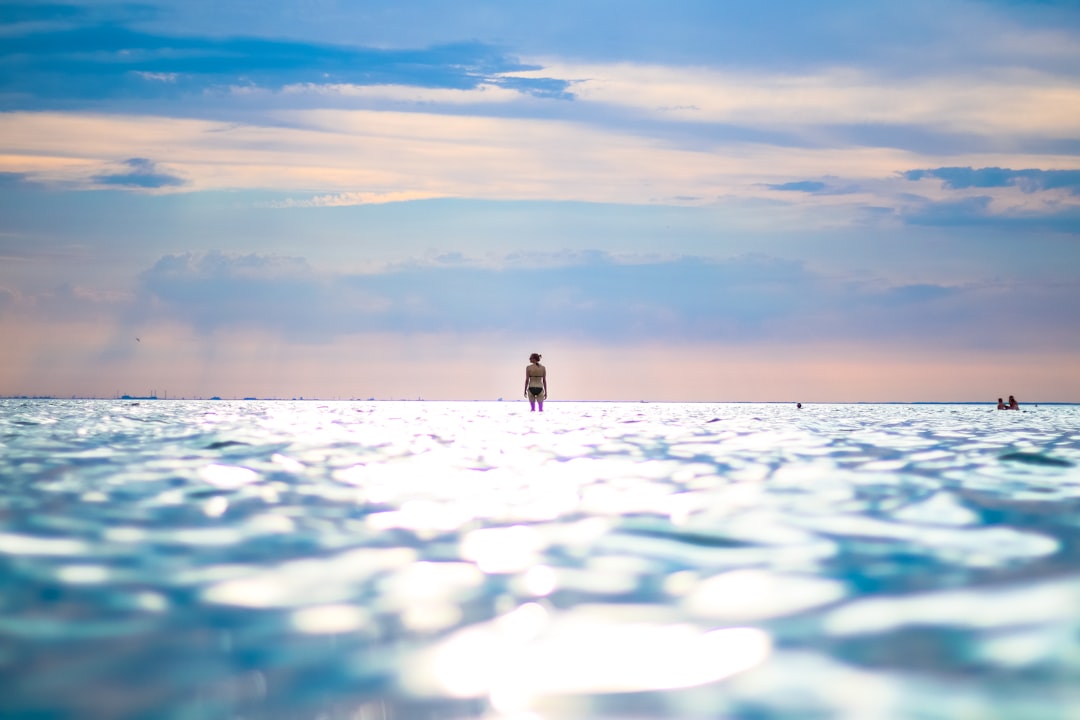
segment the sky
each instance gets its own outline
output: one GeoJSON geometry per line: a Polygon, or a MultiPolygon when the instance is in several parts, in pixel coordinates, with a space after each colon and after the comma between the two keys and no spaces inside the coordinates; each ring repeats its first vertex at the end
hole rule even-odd
{"type": "Polygon", "coordinates": [[[456,400],[521,399],[529,353],[542,352],[552,400],[851,402],[856,401],[1080,401],[1080,4],[1073,0],[756,1],[552,0],[188,0],[15,2],[0,7],[0,395],[345,398],[456,400]]]}

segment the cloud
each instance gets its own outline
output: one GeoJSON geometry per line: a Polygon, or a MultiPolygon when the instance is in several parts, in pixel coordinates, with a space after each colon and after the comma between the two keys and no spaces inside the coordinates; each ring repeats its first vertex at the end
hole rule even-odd
{"type": "Polygon", "coordinates": [[[64,282],[55,286],[30,292],[0,287],[0,315],[29,319],[36,325],[48,326],[55,323],[81,323],[112,322],[130,311],[133,298],[132,294],[114,290],[104,290],[70,282],[64,282]]]}
{"type": "Polygon", "coordinates": [[[1004,71],[992,76],[960,69],[901,79],[853,65],[822,68],[777,69],[654,65],[629,62],[614,64],[577,64],[554,58],[542,62],[544,75],[572,80],[574,97],[580,102],[634,111],[653,118],[697,124],[722,123],[766,129],[785,129],[802,134],[805,144],[820,143],[819,128],[824,127],[834,134],[846,125],[860,132],[873,125],[922,128],[921,132],[990,136],[1075,137],[1080,121],[1071,109],[1080,103],[1080,92],[1071,73],[1053,73],[1028,69],[1004,71]],[[1009,96],[1010,102],[1003,105],[1000,98],[1009,96]]]}
{"type": "Polygon", "coordinates": [[[224,280],[259,279],[273,281],[310,276],[311,271],[306,261],[301,258],[251,253],[242,255],[217,252],[199,254],[190,253],[164,256],[148,271],[149,275],[160,279],[173,278],[197,278],[205,280],[224,280]]]}
{"type": "Polygon", "coordinates": [[[1067,31],[1077,25],[1076,11],[1051,14],[1034,10],[1029,2],[1001,7],[965,0],[917,0],[899,5],[842,0],[811,4],[797,0],[771,0],[766,3],[718,3],[707,0],[683,0],[673,5],[648,0],[550,0],[541,6],[501,0],[470,0],[467,10],[444,0],[413,0],[405,7],[392,0],[366,0],[360,3],[302,0],[280,0],[269,7],[249,2],[209,3],[204,1],[156,0],[169,11],[160,24],[189,31],[210,27],[247,28],[254,34],[275,37],[322,35],[338,42],[398,47],[439,44],[462,38],[497,39],[529,56],[551,53],[594,61],[620,62],[635,59],[692,66],[725,65],[784,67],[826,67],[850,64],[883,69],[895,74],[936,72],[976,60],[997,67],[1016,67],[1017,59],[1064,66],[1077,55],[1067,31]]]}
{"type": "MultiPolygon", "coordinates": [[[[785,230],[857,225],[873,215],[862,208],[895,208],[895,221],[913,224],[982,224],[998,218],[1059,230],[1080,212],[1080,195],[1068,186],[1075,175],[1052,167],[1027,171],[999,187],[946,187],[925,164],[929,159],[894,150],[871,148],[797,148],[745,142],[730,147],[689,149],[666,142],[570,122],[442,115],[434,113],[325,110],[278,112],[259,125],[144,116],[49,113],[0,113],[0,170],[10,170],[9,178],[68,189],[108,187],[138,191],[266,190],[278,195],[254,201],[258,208],[324,208],[397,203],[439,198],[558,201],[628,205],[673,205],[733,209],[743,217],[758,216],[757,227],[785,230]],[[125,156],[129,162],[102,172],[102,164],[125,156]],[[767,217],[760,214],[761,203],[770,203],[767,217]],[[1048,191],[1024,192],[1035,183],[1048,191]],[[933,206],[963,200],[960,206],[933,206]]],[[[942,163],[937,169],[964,167],[942,163]]]]}
{"type": "Polygon", "coordinates": [[[897,216],[906,224],[918,226],[959,227],[965,226],[991,228],[1000,231],[1025,232],[1048,232],[1075,235],[1080,225],[1080,206],[1056,202],[1038,203],[1030,207],[1010,202],[1006,199],[980,194],[953,200],[932,200],[922,197],[908,197],[897,210],[897,216]]]}
{"type": "Polygon", "coordinates": [[[35,31],[45,27],[71,27],[77,24],[125,24],[155,19],[161,15],[159,8],[147,3],[124,2],[112,3],[90,2],[86,3],[22,2],[15,0],[9,0],[0,5],[0,26],[5,26],[8,33],[20,31],[20,26],[30,25],[35,31]]]}
{"type": "Polygon", "coordinates": [[[524,64],[493,45],[479,42],[457,42],[417,49],[362,47],[246,37],[220,38],[163,35],[139,31],[111,23],[8,34],[0,48],[0,87],[7,110],[112,98],[193,96],[213,88],[254,87],[275,90],[302,83],[368,86],[393,85],[469,90],[485,83],[540,97],[563,97],[569,85],[558,78],[514,74],[539,69],[534,65],[524,64]]]}
{"type": "Polygon", "coordinates": [[[88,158],[153,157],[184,176],[187,190],[258,188],[295,193],[301,189],[321,194],[410,192],[424,195],[500,199],[560,199],[599,202],[656,203],[658,198],[702,198],[699,205],[723,195],[766,195],[762,183],[819,173],[824,167],[849,177],[882,176],[914,163],[900,151],[803,149],[744,143],[720,153],[714,149],[687,150],[659,140],[587,124],[550,120],[477,117],[431,113],[325,110],[278,111],[259,124],[126,115],[46,113],[0,113],[0,167],[23,173],[40,182],[91,186],[101,167],[88,158]]]}
{"type": "Polygon", "coordinates": [[[302,258],[257,254],[232,254],[211,252],[165,255],[140,276],[140,295],[155,306],[143,309],[144,318],[178,319],[205,333],[226,329],[251,327],[271,330],[301,341],[316,339],[346,332],[355,327],[354,314],[372,310],[371,301],[336,285],[333,278],[317,276],[302,258]]]}
{"type": "Polygon", "coordinates": [[[0,6],[0,25],[11,25],[49,20],[58,21],[73,20],[85,17],[87,13],[84,8],[68,5],[49,3],[38,3],[6,2],[0,6]]]}
{"type": "MultiPolygon", "coordinates": [[[[950,145],[987,149],[989,140],[1076,138],[1077,115],[1069,111],[1079,94],[1071,71],[1039,66],[1030,58],[1034,30],[1023,27],[1013,49],[995,47],[1011,61],[994,74],[938,60],[931,71],[904,75],[894,62],[878,67],[865,61],[875,46],[860,31],[872,26],[890,32],[903,24],[912,36],[927,33],[918,20],[926,10],[900,12],[842,2],[839,8],[809,9],[784,1],[785,12],[830,33],[846,35],[863,55],[824,63],[806,62],[816,52],[803,25],[782,44],[771,36],[768,53],[755,46],[754,62],[732,62],[730,54],[714,57],[715,32],[746,35],[749,27],[769,36],[790,32],[775,25],[773,10],[719,10],[697,2],[679,12],[659,11],[639,3],[617,21],[641,32],[646,23],[668,27],[681,39],[709,40],[692,55],[666,65],[649,60],[649,49],[641,46],[606,62],[572,62],[582,54],[564,51],[566,38],[549,37],[550,47],[535,48],[522,60],[507,47],[480,40],[460,41],[477,35],[437,6],[415,11],[429,22],[443,22],[431,35],[417,29],[416,38],[439,38],[428,44],[389,43],[383,36],[362,47],[351,32],[337,44],[261,37],[226,38],[146,32],[118,22],[94,22],[63,29],[10,33],[0,48],[0,84],[6,109],[40,109],[46,107],[101,107],[102,100],[216,99],[221,113],[224,92],[293,90],[281,103],[295,103],[299,87],[314,105],[332,95],[361,102],[474,103],[482,113],[516,102],[516,111],[529,115],[631,125],[643,132],[658,125],[692,123],[705,141],[725,124],[733,137],[785,133],[802,145],[855,143],[943,151],[950,145]],[[770,63],[781,45],[803,55],[799,63],[770,63]],[[529,103],[532,98],[576,99],[575,103],[529,103]]],[[[499,30],[486,37],[514,37],[521,44],[541,26],[551,30],[549,19],[529,11],[530,33],[512,32],[510,24],[523,14],[490,4],[484,14],[500,18],[499,30]]],[[[349,11],[335,9],[339,16],[376,27],[388,22],[376,9],[349,11]]],[[[613,13],[565,7],[569,16],[614,23],[613,13]]],[[[965,4],[943,14],[939,24],[947,26],[973,10],[965,4]]],[[[266,17],[257,20],[236,27],[265,28],[266,17]]],[[[189,14],[188,8],[172,7],[170,18],[189,14]]],[[[282,28],[274,37],[296,36],[292,28],[282,28]]],[[[997,25],[1016,21],[1008,17],[994,17],[997,25]]],[[[322,27],[321,37],[339,35],[322,27]]],[[[910,48],[911,36],[896,45],[910,48]]],[[[1080,60],[1074,49],[1068,59],[1080,60]]]]}
{"type": "Polygon", "coordinates": [[[496,270],[467,264],[461,255],[453,253],[433,264],[402,266],[384,273],[367,275],[315,273],[301,259],[254,255],[213,253],[165,256],[140,277],[146,304],[206,332],[246,326],[269,328],[304,340],[361,332],[504,332],[520,335],[532,334],[538,325],[557,335],[625,340],[631,337],[671,337],[751,332],[771,317],[798,304],[797,289],[807,281],[798,265],[765,258],[744,258],[717,265],[691,258],[662,263],[620,264],[598,252],[579,256],[578,265],[552,267],[542,260],[538,268],[520,265],[496,270]]]}
{"type": "MultiPolygon", "coordinates": [[[[253,37],[207,37],[209,24],[182,3],[164,3],[161,17],[187,17],[168,35],[166,22],[73,22],[68,30],[9,29],[0,54],[0,107],[84,108],[82,112],[0,112],[0,169],[63,188],[251,190],[281,192],[273,207],[329,207],[443,197],[513,200],[576,200],[599,203],[696,205],[762,201],[789,206],[791,224],[858,222],[862,207],[901,207],[897,192],[908,174],[987,166],[1048,168],[999,188],[1016,191],[1011,199],[995,192],[985,214],[1056,212],[1015,198],[1039,188],[1078,192],[1060,154],[1042,155],[1080,135],[1080,117],[1070,109],[1080,102],[1074,71],[1031,65],[1022,47],[999,51],[1018,60],[1001,71],[938,63],[933,73],[906,72],[869,63],[741,63],[701,54],[699,63],[663,64],[635,54],[587,62],[555,43],[544,54],[482,40],[453,42],[463,23],[428,3],[412,8],[417,17],[446,27],[399,28],[399,41],[360,45],[331,33],[294,3],[250,25],[253,37]],[[119,158],[154,158],[168,173],[146,166],[102,172],[101,165],[119,158]],[[286,28],[273,39],[255,36],[286,15],[305,30],[286,28]],[[303,37],[337,37],[338,42],[313,42],[303,37]]],[[[868,9],[847,1],[817,10],[782,1],[794,15],[822,25],[853,12],[846,34],[863,22],[889,35],[888,15],[914,31],[930,12],[928,4],[908,11],[868,9]]],[[[620,23],[685,27],[693,18],[732,18],[765,33],[773,11],[717,9],[696,1],[671,16],[636,2],[620,23]]],[[[332,16],[394,25],[379,4],[359,10],[333,5],[332,16]]],[[[499,29],[524,12],[485,2],[499,29]]],[[[945,27],[966,14],[987,15],[963,2],[942,13],[945,27]]],[[[1010,43],[1033,38],[1031,25],[1018,23],[1010,43]]],[[[554,30],[544,12],[529,10],[530,23],[554,30]]],[[[561,6],[573,16],[596,19],[605,13],[561,6]]],[[[221,12],[254,15],[251,7],[230,5],[221,12]]],[[[925,184],[919,191],[937,201],[943,200],[925,184]]]]}
{"type": "Polygon", "coordinates": [[[93,177],[93,181],[99,184],[129,188],[155,189],[181,186],[185,184],[185,180],[177,176],[158,171],[154,162],[145,158],[131,158],[123,162],[129,169],[125,172],[100,174],[93,177]]]}
{"type": "Polygon", "coordinates": [[[0,171],[0,187],[9,187],[16,186],[26,181],[26,173],[10,172],[4,172],[0,171]]]}
{"type": "Polygon", "coordinates": [[[135,75],[146,80],[168,83],[176,83],[180,77],[178,73],[154,72],[135,71],[135,75]]]}
{"type": "Polygon", "coordinates": [[[816,181],[795,181],[779,184],[767,184],[766,187],[773,190],[794,192],[817,193],[824,190],[828,187],[824,182],[816,181]]]}
{"type": "Polygon", "coordinates": [[[24,302],[29,303],[35,316],[62,322],[98,320],[111,321],[128,310],[133,298],[131,294],[117,291],[90,288],[69,282],[65,282],[55,288],[20,298],[24,302]]]}
{"type": "Polygon", "coordinates": [[[836,178],[832,178],[829,182],[808,180],[800,181],[793,181],[776,184],[764,184],[768,189],[781,192],[796,192],[817,195],[846,195],[856,193],[860,191],[859,187],[852,185],[843,186],[836,184],[836,178]]]}
{"type": "Polygon", "coordinates": [[[308,199],[289,199],[264,203],[265,207],[282,208],[299,208],[340,207],[405,202],[443,197],[441,194],[412,191],[401,192],[349,192],[318,196],[308,199]]]}
{"type": "Polygon", "coordinates": [[[958,288],[924,283],[920,284],[904,285],[888,289],[879,295],[877,299],[879,304],[898,306],[921,303],[928,303],[959,294],[962,291],[958,288]]]}
{"type": "Polygon", "coordinates": [[[939,226],[962,225],[970,224],[974,221],[985,221],[989,216],[988,211],[993,198],[987,196],[976,196],[948,202],[923,202],[902,211],[901,215],[907,223],[917,225],[934,225],[939,226]]]}
{"type": "Polygon", "coordinates": [[[618,345],[640,343],[710,344],[719,341],[742,347],[761,342],[853,342],[891,345],[930,341],[950,346],[992,345],[1000,326],[1017,324],[1014,334],[1029,339],[1080,321],[1080,291],[1073,284],[1051,287],[993,284],[955,285],[925,283],[890,286],[874,279],[833,278],[792,262],[755,254],[713,261],[692,257],[628,262],[598,252],[578,254],[572,264],[552,266],[545,257],[534,266],[521,262],[501,268],[479,267],[456,253],[429,264],[401,266],[376,274],[316,272],[301,259],[216,253],[165,256],[141,276],[140,306],[148,309],[142,321],[166,320],[185,324],[205,335],[241,330],[268,330],[297,343],[328,342],[337,337],[363,333],[483,335],[521,339],[541,333],[551,339],[618,345]]]}
{"type": "Polygon", "coordinates": [[[933,169],[917,169],[904,172],[902,176],[907,180],[916,181],[926,178],[934,178],[942,180],[945,187],[951,189],[1016,187],[1027,193],[1058,189],[1068,189],[1072,195],[1080,195],[1080,170],[1013,169],[997,167],[974,168],[970,167],[942,167],[933,169]]]}
{"type": "Polygon", "coordinates": [[[16,300],[16,296],[14,292],[0,286],[0,313],[3,313],[15,305],[16,300]]]}

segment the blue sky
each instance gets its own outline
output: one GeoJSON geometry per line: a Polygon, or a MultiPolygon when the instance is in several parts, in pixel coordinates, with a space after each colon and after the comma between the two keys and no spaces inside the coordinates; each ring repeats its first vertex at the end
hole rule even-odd
{"type": "Polygon", "coordinates": [[[129,3],[17,2],[0,5],[0,330],[21,340],[0,354],[0,394],[107,394],[169,388],[177,395],[474,398],[515,397],[528,353],[544,352],[555,399],[751,400],[963,400],[1003,395],[1080,402],[1080,10],[1075,2],[980,0],[897,3],[826,2],[380,2],[195,0],[129,3]]]}

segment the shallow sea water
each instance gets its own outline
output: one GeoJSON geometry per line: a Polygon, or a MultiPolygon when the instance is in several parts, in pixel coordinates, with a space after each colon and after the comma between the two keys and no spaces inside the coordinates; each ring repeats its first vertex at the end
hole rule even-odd
{"type": "Polygon", "coordinates": [[[0,715],[45,718],[350,718],[355,720],[478,718],[1080,718],[1080,406],[1031,407],[1018,413],[977,406],[711,404],[549,403],[541,416],[522,403],[0,400],[0,715]]]}

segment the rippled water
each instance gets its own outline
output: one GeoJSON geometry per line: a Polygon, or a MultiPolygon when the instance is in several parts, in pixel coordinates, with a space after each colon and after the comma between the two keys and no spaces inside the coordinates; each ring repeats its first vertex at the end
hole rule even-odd
{"type": "Polygon", "coordinates": [[[49,718],[528,718],[1077,717],[1080,693],[1080,410],[1077,406],[1033,407],[1020,413],[970,406],[683,404],[550,403],[542,416],[521,403],[1,401],[0,414],[0,711],[49,718]]]}

